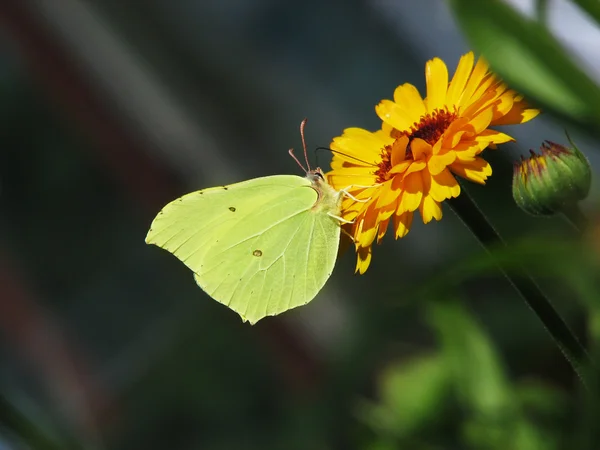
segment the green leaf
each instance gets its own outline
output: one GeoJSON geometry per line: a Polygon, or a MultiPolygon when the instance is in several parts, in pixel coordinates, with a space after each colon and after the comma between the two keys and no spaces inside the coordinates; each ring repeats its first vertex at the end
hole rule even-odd
{"type": "Polygon", "coordinates": [[[501,0],[449,0],[452,9],[463,31],[475,49],[482,53],[494,71],[513,88],[524,94],[531,100],[544,108],[598,136],[600,132],[597,127],[600,122],[600,89],[574,62],[560,44],[541,23],[525,18],[501,0]]]}
{"type": "Polygon", "coordinates": [[[363,402],[360,414],[365,422],[372,428],[380,433],[398,438],[408,438],[433,420],[441,414],[449,393],[450,379],[444,360],[439,354],[422,356],[391,366],[383,373],[379,386],[380,403],[376,404],[363,402]]]}
{"type": "Polygon", "coordinates": [[[596,21],[596,23],[600,25],[600,2],[597,0],[573,0],[574,4],[575,3],[591,17],[596,21]]]}
{"type": "Polygon", "coordinates": [[[430,322],[438,332],[441,343],[449,369],[453,375],[460,398],[464,404],[477,413],[486,416],[493,417],[500,413],[504,414],[510,412],[510,388],[505,378],[502,367],[490,342],[479,326],[466,312],[458,302],[442,301],[429,302],[428,309],[428,315],[430,322]]]}
{"type": "Polygon", "coordinates": [[[447,365],[453,377],[457,393],[467,412],[467,417],[464,422],[463,433],[464,438],[471,448],[497,450],[509,448],[517,450],[551,449],[556,447],[551,442],[548,434],[535,428],[525,417],[515,396],[512,385],[506,377],[501,363],[492,344],[480,327],[458,301],[429,301],[428,314],[430,322],[438,332],[447,365]]]}

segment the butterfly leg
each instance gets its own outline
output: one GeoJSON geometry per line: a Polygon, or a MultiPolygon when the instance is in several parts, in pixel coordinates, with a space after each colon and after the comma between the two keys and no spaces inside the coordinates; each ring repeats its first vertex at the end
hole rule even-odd
{"type": "Polygon", "coordinates": [[[345,190],[344,189],[340,191],[341,193],[350,198],[356,202],[365,203],[369,201],[371,197],[370,197],[366,199],[359,199],[355,197],[351,194],[345,190]]]}
{"type": "Polygon", "coordinates": [[[354,223],[354,220],[349,220],[343,219],[343,218],[333,214],[329,213],[328,214],[329,216],[337,220],[342,223],[346,224],[350,224],[354,223]]]}
{"type": "Polygon", "coordinates": [[[352,242],[355,242],[355,240],[353,236],[347,231],[342,227],[341,230],[341,232],[350,238],[352,242]]]}
{"type": "Polygon", "coordinates": [[[356,202],[364,203],[369,201],[372,198],[370,197],[366,199],[359,199],[349,193],[349,189],[355,188],[359,188],[368,189],[379,185],[368,186],[356,185],[350,185],[340,190],[340,193],[350,198],[356,202]]]}

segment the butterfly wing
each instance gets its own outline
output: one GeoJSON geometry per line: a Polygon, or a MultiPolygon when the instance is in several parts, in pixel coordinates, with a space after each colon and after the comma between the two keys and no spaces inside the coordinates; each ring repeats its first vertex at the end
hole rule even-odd
{"type": "Polygon", "coordinates": [[[200,287],[212,297],[235,311],[253,324],[267,315],[274,315],[307,303],[314,298],[331,274],[337,253],[340,225],[321,208],[314,208],[323,202],[310,179],[295,176],[279,175],[251,180],[227,186],[198,191],[182,197],[167,205],[154,220],[146,240],[173,253],[195,273],[195,278],[200,287]]]}

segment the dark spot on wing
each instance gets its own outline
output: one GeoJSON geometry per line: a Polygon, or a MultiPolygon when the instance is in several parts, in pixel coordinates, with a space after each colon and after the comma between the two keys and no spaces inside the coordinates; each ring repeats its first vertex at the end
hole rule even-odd
{"type": "Polygon", "coordinates": [[[234,207],[229,207],[229,209],[231,212],[235,212],[236,210],[236,208],[234,207]]]}
{"type": "Polygon", "coordinates": [[[254,249],[253,255],[257,257],[261,257],[263,253],[262,252],[261,250],[257,249],[255,251],[254,249]]]}
{"type": "Polygon", "coordinates": [[[224,190],[228,190],[228,187],[226,186],[223,187],[224,190]]]}

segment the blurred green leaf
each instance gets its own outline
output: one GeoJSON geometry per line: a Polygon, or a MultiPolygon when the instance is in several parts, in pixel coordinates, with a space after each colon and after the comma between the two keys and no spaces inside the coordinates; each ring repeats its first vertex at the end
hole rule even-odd
{"type": "Polygon", "coordinates": [[[535,415],[551,418],[557,418],[565,416],[569,413],[568,405],[569,403],[566,393],[553,386],[546,384],[541,380],[531,379],[522,381],[516,384],[514,388],[514,393],[517,400],[523,409],[535,415]]]}
{"type": "Polygon", "coordinates": [[[365,401],[361,406],[359,414],[366,423],[373,429],[381,433],[394,436],[401,439],[409,437],[440,416],[443,412],[450,390],[450,378],[444,360],[440,355],[426,355],[391,366],[383,373],[379,386],[380,403],[374,404],[365,401]]]}
{"type": "Polygon", "coordinates": [[[472,448],[502,450],[508,448],[519,450],[550,449],[554,447],[548,434],[534,427],[525,417],[513,392],[513,388],[504,373],[504,369],[491,342],[478,325],[458,301],[429,301],[427,308],[430,323],[438,332],[447,365],[453,377],[457,394],[467,413],[463,429],[465,439],[472,448]]]}
{"type": "Polygon", "coordinates": [[[500,0],[449,0],[452,9],[462,29],[475,49],[483,54],[490,64],[493,70],[513,88],[523,93],[531,100],[555,114],[584,128],[599,137],[600,112],[597,106],[600,102],[600,89],[574,62],[560,44],[541,23],[525,18],[508,5],[500,0]]]}
{"type": "Polygon", "coordinates": [[[597,0],[573,0],[574,4],[575,3],[591,17],[600,25],[600,2],[597,0]]]}
{"type": "Polygon", "coordinates": [[[492,417],[500,415],[512,414],[513,405],[510,401],[510,389],[504,376],[502,367],[491,344],[479,327],[458,302],[434,301],[428,304],[428,316],[431,323],[438,333],[447,363],[447,367],[452,372],[461,401],[471,409],[484,416],[492,417]]]}

